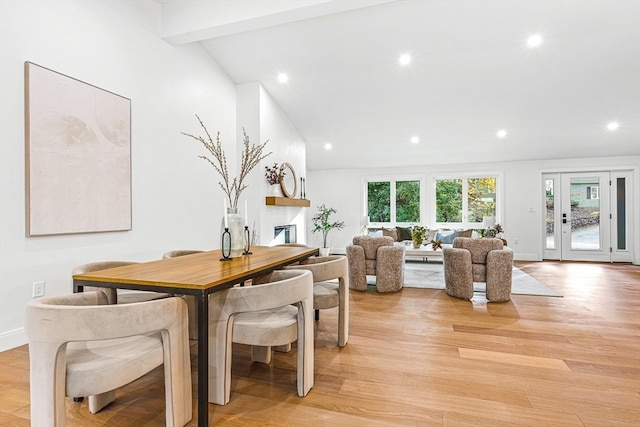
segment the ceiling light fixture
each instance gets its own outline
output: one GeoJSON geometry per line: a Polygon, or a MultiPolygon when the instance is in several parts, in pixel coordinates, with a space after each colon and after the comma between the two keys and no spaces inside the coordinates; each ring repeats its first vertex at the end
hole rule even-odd
{"type": "Polygon", "coordinates": [[[399,59],[400,64],[404,66],[408,65],[411,61],[411,56],[408,54],[402,54],[399,59]]]}
{"type": "Polygon", "coordinates": [[[496,136],[499,138],[505,138],[507,135],[507,131],[505,129],[501,129],[497,131],[496,136]]]}
{"type": "Polygon", "coordinates": [[[531,48],[539,47],[542,44],[543,40],[542,36],[539,34],[535,34],[530,36],[527,40],[527,45],[531,48]]]}
{"type": "Polygon", "coordinates": [[[411,142],[411,143],[415,144],[419,143],[420,140],[418,136],[413,136],[413,138],[412,136],[410,140],[411,142]]]}
{"type": "Polygon", "coordinates": [[[287,83],[289,78],[287,74],[283,73],[279,73],[281,74],[278,74],[278,81],[281,83],[287,83]]]}
{"type": "Polygon", "coordinates": [[[332,149],[332,144],[330,143],[325,143],[324,145],[324,149],[328,151],[332,149]]]}
{"type": "Polygon", "coordinates": [[[607,129],[610,131],[614,131],[618,129],[620,125],[619,124],[618,122],[611,122],[607,124],[607,129]]]}

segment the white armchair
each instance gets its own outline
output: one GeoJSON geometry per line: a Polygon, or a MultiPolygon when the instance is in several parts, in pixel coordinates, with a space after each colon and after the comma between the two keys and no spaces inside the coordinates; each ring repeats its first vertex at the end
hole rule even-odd
{"type": "Polygon", "coordinates": [[[192,418],[192,393],[189,348],[187,333],[187,308],[182,298],[175,297],[130,304],[109,304],[105,292],[94,291],[33,300],[27,303],[25,329],[29,341],[31,406],[31,426],[66,426],[65,397],[89,396],[89,410],[94,413],[115,399],[114,390],[135,380],[164,363],[166,411],[166,426],[183,426],[192,418]]]}

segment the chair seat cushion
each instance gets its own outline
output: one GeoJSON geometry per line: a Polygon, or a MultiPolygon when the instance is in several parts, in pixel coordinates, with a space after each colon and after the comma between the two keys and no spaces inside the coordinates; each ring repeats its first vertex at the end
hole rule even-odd
{"type": "Polygon", "coordinates": [[[335,282],[316,282],[313,289],[314,303],[314,309],[326,309],[339,306],[339,285],[335,282]]]}
{"type": "Polygon", "coordinates": [[[245,312],[236,314],[233,325],[233,342],[250,345],[269,346],[283,345],[288,344],[297,340],[297,319],[298,309],[294,306],[288,305],[277,309],[252,312],[245,312]]]}
{"type": "Polygon", "coordinates": [[[67,345],[67,362],[66,395],[72,397],[76,397],[102,393],[118,388],[141,377],[152,369],[163,364],[163,350],[160,332],[146,335],[142,335],[118,339],[84,342],[72,342],[67,345]],[[95,384],[104,384],[104,390],[96,390],[95,384]]]}

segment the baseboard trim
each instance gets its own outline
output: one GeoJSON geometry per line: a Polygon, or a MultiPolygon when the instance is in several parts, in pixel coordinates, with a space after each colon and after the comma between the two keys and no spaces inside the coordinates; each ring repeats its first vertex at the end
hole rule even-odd
{"type": "Polygon", "coordinates": [[[23,327],[15,330],[5,332],[0,334],[0,352],[21,346],[27,343],[28,341],[23,327]]]}

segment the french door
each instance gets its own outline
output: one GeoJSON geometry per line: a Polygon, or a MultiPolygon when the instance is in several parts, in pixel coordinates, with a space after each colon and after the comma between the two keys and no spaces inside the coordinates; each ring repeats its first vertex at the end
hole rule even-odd
{"type": "Polygon", "coordinates": [[[616,171],[612,172],[596,172],[543,174],[544,194],[546,212],[545,219],[544,259],[584,261],[607,261],[630,262],[632,242],[629,241],[632,235],[630,228],[632,224],[630,216],[631,200],[631,171],[616,171]]]}

